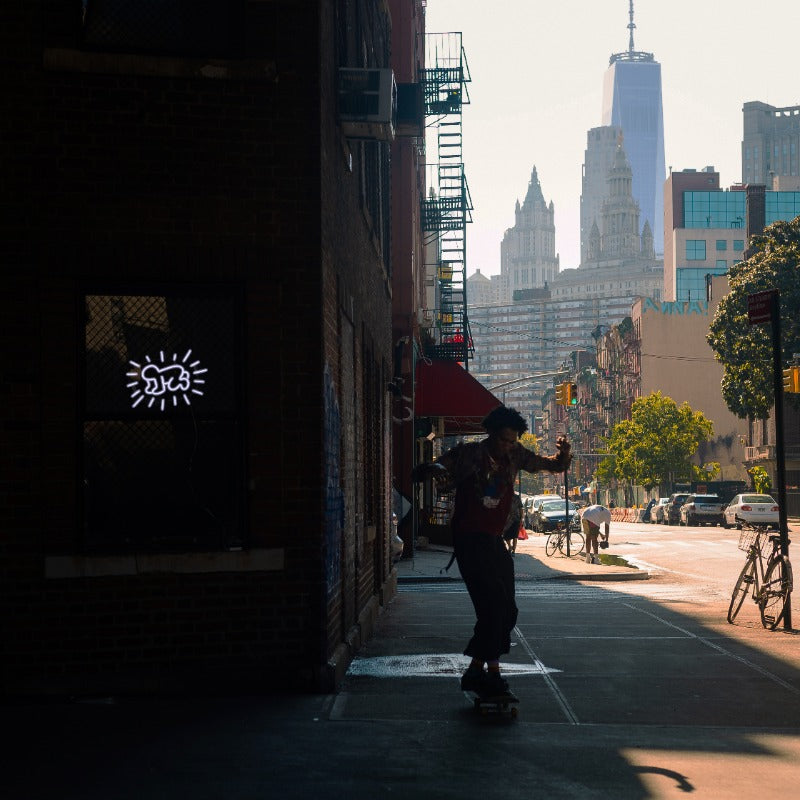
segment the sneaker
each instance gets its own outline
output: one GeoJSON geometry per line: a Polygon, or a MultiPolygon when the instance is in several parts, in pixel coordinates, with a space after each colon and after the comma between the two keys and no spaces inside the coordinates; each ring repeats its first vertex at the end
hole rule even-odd
{"type": "Polygon", "coordinates": [[[593,563],[596,564],[600,564],[601,562],[599,555],[594,555],[593,558],[593,563]]]}
{"type": "Polygon", "coordinates": [[[585,563],[593,563],[593,560],[591,554],[587,554],[585,557],[585,563]]]}
{"type": "Polygon", "coordinates": [[[510,691],[508,682],[502,676],[499,672],[486,672],[481,690],[484,697],[496,697],[513,696],[510,691]]]}
{"type": "Polygon", "coordinates": [[[481,691],[485,680],[486,674],[482,669],[470,666],[462,676],[461,681],[461,689],[465,691],[481,691]]]}

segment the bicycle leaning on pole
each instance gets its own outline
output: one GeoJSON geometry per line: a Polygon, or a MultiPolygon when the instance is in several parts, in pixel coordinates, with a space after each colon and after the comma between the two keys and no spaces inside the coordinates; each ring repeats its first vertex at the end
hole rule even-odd
{"type": "Polygon", "coordinates": [[[739,575],[732,595],[727,617],[728,622],[732,624],[741,608],[747,595],[751,594],[753,601],[758,605],[763,626],[770,630],[774,630],[782,620],[788,606],[793,585],[792,571],[789,559],[780,552],[780,538],[778,534],[769,535],[767,526],[743,525],[738,546],[747,553],[747,560],[739,575]],[[767,543],[771,544],[771,550],[767,550],[767,543]]]}
{"type": "Polygon", "coordinates": [[[563,555],[567,555],[567,543],[569,540],[569,556],[577,555],[584,549],[585,541],[582,533],[565,529],[565,526],[561,525],[548,535],[545,547],[546,556],[553,556],[558,549],[563,555]]]}

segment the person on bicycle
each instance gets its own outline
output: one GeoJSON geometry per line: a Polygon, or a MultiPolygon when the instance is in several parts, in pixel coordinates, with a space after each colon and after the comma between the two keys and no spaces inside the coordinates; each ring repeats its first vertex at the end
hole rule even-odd
{"type": "Polygon", "coordinates": [[[584,508],[582,515],[582,528],[586,542],[585,546],[587,563],[599,563],[598,549],[600,530],[600,526],[604,524],[604,541],[608,543],[611,518],[611,511],[604,506],[596,504],[584,508]]]}
{"type": "Polygon", "coordinates": [[[488,414],[481,423],[489,436],[478,442],[462,443],[443,454],[436,462],[419,464],[412,472],[412,479],[417,482],[431,476],[455,486],[454,512],[451,522],[455,556],[475,610],[476,620],[473,634],[464,651],[472,660],[461,680],[462,688],[487,696],[506,696],[510,694],[507,682],[501,677],[500,656],[510,651],[510,635],[516,623],[518,610],[515,601],[513,560],[502,537],[514,499],[514,483],[519,470],[561,472],[567,469],[571,460],[570,445],[564,436],[556,440],[556,456],[541,456],[525,447],[517,440],[528,428],[526,421],[515,409],[501,405],[488,414]]]}

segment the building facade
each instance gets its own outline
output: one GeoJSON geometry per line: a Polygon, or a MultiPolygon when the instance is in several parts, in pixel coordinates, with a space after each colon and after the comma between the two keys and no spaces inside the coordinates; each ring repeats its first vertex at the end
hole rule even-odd
{"type": "Polygon", "coordinates": [[[663,184],[665,177],[664,139],[661,82],[661,67],[652,54],[635,50],[633,40],[633,13],[631,5],[631,15],[629,50],[612,55],[604,79],[603,90],[602,125],[620,127],[624,136],[625,147],[633,172],[633,196],[640,206],[640,225],[649,224],[653,234],[655,253],[664,253],[663,200],[663,184]]]}
{"type": "Polygon", "coordinates": [[[580,219],[581,265],[588,261],[590,237],[595,226],[599,233],[602,207],[608,195],[608,178],[622,133],[620,128],[612,126],[602,126],[588,130],[587,143],[582,170],[582,186],[580,202],[580,219]]]}
{"type": "MultiPolygon", "coordinates": [[[[781,188],[774,183],[777,179],[800,178],[800,106],[777,107],[758,101],[743,103],[742,182],[746,184],[762,184],[771,189],[781,188]]],[[[798,188],[784,185],[782,188],[798,188]]]]}
{"type": "Polygon", "coordinates": [[[683,302],[707,298],[708,281],[711,277],[726,274],[730,266],[746,258],[749,237],[776,221],[792,219],[800,213],[800,191],[766,191],[763,185],[736,185],[724,191],[719,187],[719,174],[710,166],[700,171],[686,170],[671,173],[665,185],[665,219],[667,230],[664,265],[664,299],[683,302]]]}
{"type": "Polygon", "coordinates": [[[535,165],[534,166],[523,203],[516,201],[514,226],[506,230],[501,245],[501,286],[507,291],[503,301],[509,301],[514,291],[541,288],[556,278],[560,269],[559,258],[555,251],[554,205],[545,201],[535,165]]]}
{"type": "MultiPolygon", "coordinates": [[[[391,203],[392,63],[393,20],[383,2],[280,4],[245,0],[186,15],[182,4],[161,3],[156,16],[137,15],[113,4],[40,4],[8,10],[2,34],[2,67],[16,87],[0,118],[3,140],[19,143],[4,171],[0,236],[3,242],[2,289],[8,304],[1,336],[5,362],[0,454],[15,490],[3,494],[4,691],[85,693],[193,689],[221,691],[333,690],[391,595],[397,577],[390,558],[392,316],[393,269],[410,269],[411,254],[393,264],[391,203]],[[363,88],[374,114],[348,104],[363,88]]],[[[393,1],[395,26],[422,12],[423,3],[393,1]]],[[[409,27],[405,46],[412,50],[417,29],[409,27]]]]}

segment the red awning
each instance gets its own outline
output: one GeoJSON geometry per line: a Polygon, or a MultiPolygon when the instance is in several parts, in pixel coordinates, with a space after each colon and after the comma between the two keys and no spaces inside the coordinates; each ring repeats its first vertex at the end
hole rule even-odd
{"type": "Polygon", "coordinates": [[[445,432],[449,434],[484,433],[480,422],[487,414],[502,403],[491,392],[484,387],[456,361],[448,360],[418,361],[415,372],[415,417],[444,417],[445,432]]]}

